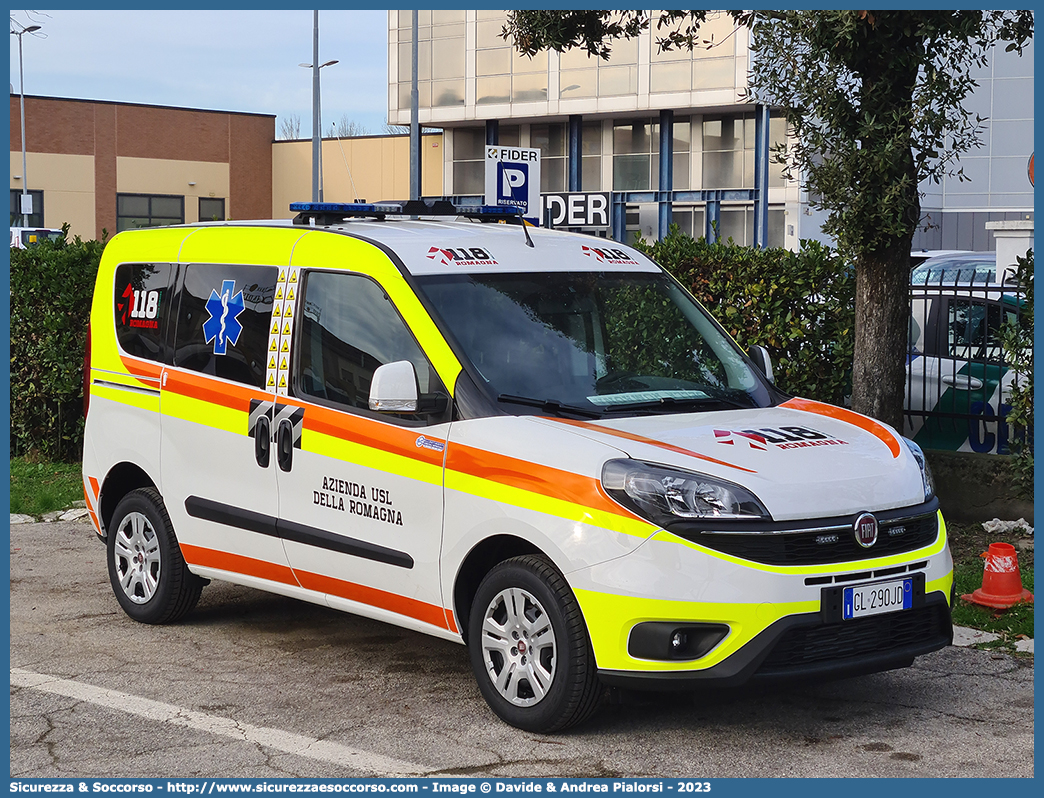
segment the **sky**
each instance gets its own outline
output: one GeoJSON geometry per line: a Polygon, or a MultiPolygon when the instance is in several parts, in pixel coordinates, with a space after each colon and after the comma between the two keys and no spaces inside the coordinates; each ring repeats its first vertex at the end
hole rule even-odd
{"type": "MultiPolygon", "coordinates": [[[[72,10],[10,11],[11,18],[22,25],[42,25],[41,31],[23,35],[25,94],[149,104],[276,115],[277,136],[282,119],[296,114],[301,119],[300,136],[311,137],[312,72],[297,65],[312,62],[313,10],[296,11],[264,10],[201,11],[72,10]]],[[[387,112],[387,10],[328,10],[320,12],[320,64],[336,58],[340,63],[321,69],[323,134],[329,136],[331,125],[345,115],[372,133],[383,133],[387,112]]],[[[18,39],[10,37],[10,83],[15,93],[19,92],[18,39]]]]}

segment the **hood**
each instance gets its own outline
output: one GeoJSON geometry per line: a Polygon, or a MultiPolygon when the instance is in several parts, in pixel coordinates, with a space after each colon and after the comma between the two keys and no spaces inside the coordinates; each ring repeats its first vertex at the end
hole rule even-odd
{"type": "Polygon", "coordinates": [[[692,414],[673,414],[587,422],[568,419],[544,419],[545,423],[569,425],[575,432],[626,452],[632,459],[667,465],[714,476],[749,488],[761,501],[776,521],[811,519],[885,510],[921,504],[924,500],[923,482],[918,464],[892,427],[844,409],[802,399],[792,399],[779,407],[692,414]]]}

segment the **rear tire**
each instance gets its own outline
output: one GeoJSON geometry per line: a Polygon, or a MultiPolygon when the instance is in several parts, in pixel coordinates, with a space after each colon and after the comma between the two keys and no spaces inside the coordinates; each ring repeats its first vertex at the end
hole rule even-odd
{"type": "Polygon", "coordinates": [[[528,555],[503,561],[484,577],[473,601],[469,626],[470,659],[481,694],[496,714],[507,723],[531,732],[550,733],[580,723],[593,713],[603,694],[581,609],[564,578],[545,557],[528,555]]]}
{"type": "Polygon", "coordinates": [[[189,571],[184,561],[170,520],[161,497],[153,488],[142,488],[128,494],[118,503],[108,530],[106,546],[110,582],[116,598],[127,615],[139,622],[151,624],[165,624],[179,620],[193,608],[199,599],[205,581],[189,571]]]}

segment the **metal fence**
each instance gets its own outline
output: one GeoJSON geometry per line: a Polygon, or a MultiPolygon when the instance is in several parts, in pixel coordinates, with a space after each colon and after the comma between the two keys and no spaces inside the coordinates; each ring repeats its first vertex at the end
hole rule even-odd
{"type": "Polygon", "coordinates": [[[907,383],[904,410],[905,434],[924,448],[1007,454],[1013,432],[1004,419],[1010,410],[1010,392],[1012,385],[1027,378],[1013,370],[1000,340],[1003,325],[1022,324],[1025,295],[1017,286],[997,283],[994,273],[971,270],[948,271],[938,274],[917,275],[922,280],[911,286],[910,343],[906,366],[907,383]]]}

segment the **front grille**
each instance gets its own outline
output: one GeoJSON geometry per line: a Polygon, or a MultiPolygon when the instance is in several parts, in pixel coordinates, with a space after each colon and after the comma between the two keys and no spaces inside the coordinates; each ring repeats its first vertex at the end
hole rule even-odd
{"type": "Polygon", "coordinates": [[[911,519],[891,521],[879,518],[880,529],[877,542],[871,548],[863,548],[855,540],[851,526],[837,529],[788,532],[738,533],[713,532],[671,527],[670,531],[699,545],[741,558],[765,564],[780,565],[807,565],[836,563],[878,558],[914,550],[933,543],[939,535],[938,517],[935,512],[911,519]]]}
{"type": "Polygon", "coordinates": [[[918,646],[928,650],[945,646],[950,636],[948,608],[945,603],[940,602],[905,611],[890,613],[854,620],[792,628],[784,633],[757,671],[758,675],[784,675],[789,671],[800,671],[810,666],[833,662],[841,664],[848,659],[892,652],[918,646]]]}

